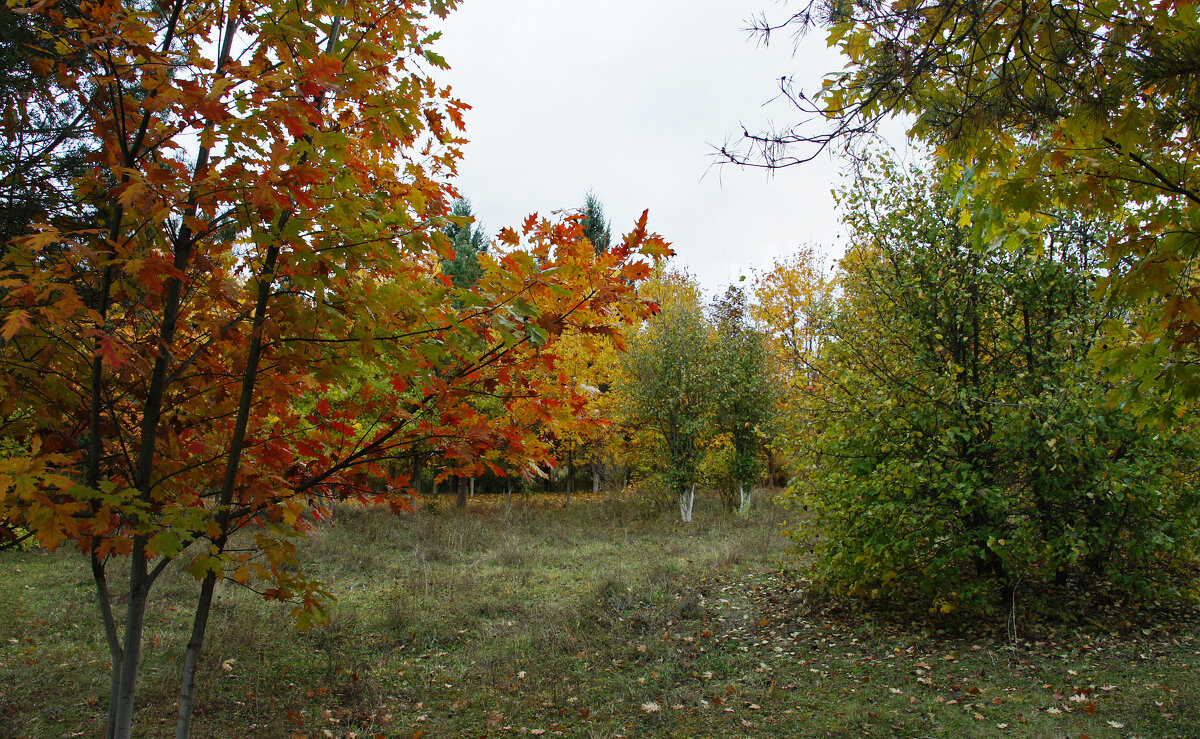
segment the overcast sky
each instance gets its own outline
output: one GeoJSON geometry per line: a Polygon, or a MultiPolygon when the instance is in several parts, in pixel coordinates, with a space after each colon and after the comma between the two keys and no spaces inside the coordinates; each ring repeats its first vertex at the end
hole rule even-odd
{"type": "Polygon", "coordinates": [[[474,107],[467,114],[467,145],[459,185],[489,232],[518,224],[526,215],[579,206],[590,188],[603,201],[615,235],[628,231],[643,209],[650,209],[650,226],[674,244],[677,263],[689,268],[711,292],[811,241],[841,253],[831,192],[840,166],[827,157],[768,176],[762,171],[713,166],[714,147],[739,134],[743,124],[751,130],[795,118],[787,103],[768,104],[778,93],[779,77],[794,75],[808,90],[817,87],[823,74],[841,67],[837,55],[825,48],[823,33],[812,34],[795,46],[790,38],[779,36],[766,49],[744,31],[752,14],[786,12],[775,0],[465,0],[446,22],[437,48],[453,67],[441,77],[454,86],[456,95],[474,107]]]}

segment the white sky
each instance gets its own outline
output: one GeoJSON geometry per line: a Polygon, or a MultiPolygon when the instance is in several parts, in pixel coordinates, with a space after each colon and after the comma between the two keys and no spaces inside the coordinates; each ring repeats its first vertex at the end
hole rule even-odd
{"type": "Polygon", "coordinates": [[[841,252],[831,193],[839,168],[828,156],[769,175],[762,171],[713,166],[715,147],[740,134],[742,124],[752,131],[796,118],[787,102],[765,105],[778,95],[778,78],[793,74],[806,90],[817,89],[823,74],[841,68],[837,54],[826,48],[823,33],[810,34],[795,47],[791,38],[777,35],[766,49],[744,31],[752,14],[765,11],[776,17],[787,10],[773,0],[465,0],[446,22],[437,49],[453,67],[439,78],[452,84],[457,96],[474,107],[466,115],[468,139],[459,184],[489,234],[519,223],[527,214],[580,206],[589,188],[602,200],[616,237],[628,231],[644,208],[650,211],[649,226],[674,244],[677,265],[686,266],[712,292],[806,243],[820,244],[829,254],[841,252]]]}

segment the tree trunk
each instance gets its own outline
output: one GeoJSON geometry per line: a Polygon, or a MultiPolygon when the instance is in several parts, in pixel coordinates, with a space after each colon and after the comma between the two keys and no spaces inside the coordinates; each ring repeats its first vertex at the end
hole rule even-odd
{"type": "Polygon", "coordinates": [[[123,660],[119,666],[114,665],[114,670],[119,669],[120,678],[116,706],[110,706],[111,721],[114,727],[113,739],[130,739],[131,734],[146,606],[150,582],[145,555],[145,541],[143,537],[136,537],[130,565],[130,586],[126,614],[123,660]]]}
{"type": "Polygon", "coordinates": [[[680,496],[680,510],[682,523],[692,523],[692,512],[694,503],[695,491],[694,484],[689,490],[680,496]]]}
{"type": "Polygon", "coordinates": [[[743,483],[739,482],[738,491],[739,489],[739,503],[738,512],[743,516],[748,514],[750,510],[751,498],[752,492],[747,492],[744,487],[743,483]]]}
{"type": "Polygon", "coordinates": [[[475,494],[476,479],[475,475],[470,478],[469,489],[469,495],[472,499],[475,494]]]}
{"type": "Polygon", "coordinates": [[[463,510],[467,504],[467,478],[463,477],[457,477],[457,486],[456,507],[463,510]]]}
{"type": "Polygon", "coordinates": [[[113,615],[111,598],[104,565],[97,557],[93,548],[92,559],[93,577],[96,585],[98,601],[112,664],[110,671],[110,690],[105,735],[106,739],[115,738],[116,714],[115,707],[118,701],[123,660],[123,651],[117,634],[116,623],[113,615]]]}
{"type": "Polygon", "coordinates": [[[571,496],[574,490],[575,479],[575,470],[573,462],[573,449],[569,448],[567,452],[567,476],[566,507],[570,508],[571,496]]]}
{"type": "Polygon", "coordinates": [[[599,465],[593,464],[592,469],[592,491],[594,495],[599,493],[600,487],[600,478],[598,466],[599,465]]]}
{"type": "Polygon", "coordinates": [[[210,570],[204,579],[199,600],[195,611],[192,631],[186,647],[181,683],[176,734],[176,739],[187,739],[190,735],[195,695],[195,675],[206,630],[216,578],[210,570]]]}

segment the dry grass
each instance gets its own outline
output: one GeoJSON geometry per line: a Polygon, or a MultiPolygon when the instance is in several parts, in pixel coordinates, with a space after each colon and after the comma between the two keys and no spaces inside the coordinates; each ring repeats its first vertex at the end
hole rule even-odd
{"type": "MultiPolygon", "coordinates": [[[[1190,620],[1150,634],[1047,633],[1019,642],[945,635],[809,599],[802,564],[779,534],[780,512],[768,504],[746,519],[720,512],[713,500],[697,501],[696,522],[688,527],[628,501],[582,495],[565,511],[559,498],[515,497],[511,510],[499,499],[475,498],[467,512],[427,504],[416,517],[397,518],[376,510],[339,507],[332,523],[306,544],[304,558],[339,596],[330,627],[298,635],[291,627],[284,607],[262,602],[241,589],[225,588],[219,594],[201,673],[197,737],[371,737],[532,735],[581,737],[668,736],[1194,736],[1200,735],[1200,688],[1193,676],[1200,647],[1190,620]]],[[[0,736],[94,736],[102,724],[107,687],[107,655],[97,627],[88,574],[77,555],[0,553],[0,601],[8,607],[0,626],[0,736]]],[[[184,574],[165,579],[151,612],[137,723],[141,736],[164,736],[171,730],[178,666],[195,586],[184,574]]]]}

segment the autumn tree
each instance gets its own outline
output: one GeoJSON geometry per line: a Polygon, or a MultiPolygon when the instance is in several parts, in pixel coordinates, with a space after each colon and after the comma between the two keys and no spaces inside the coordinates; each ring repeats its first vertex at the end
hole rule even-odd
{"type": "Polygon", "coordinates": [[[1073,3],[952,0],[890,4],[823,1],[802,4],[786,17],[757,19],[762,34],[826,28],[829,42],[846,57],[847,67],[828,76],[820,91],[785,90],[803,119],[797,125],[750,135],[724,151],[729,160],[776,168],[805,161],[829,144],[853,144],[887,117],[905,120],[911,135],[973,176],[956,182],[975,193],[974,203],[992,202],[993,210],[980,209],[973,224],[984,241],[1002,237],[1013,208],[1038,216],[1066,210],[1115,225],[1106,238],[1108,272],[1101,282],[1117,302],[1127,297],[1154,308],[1135,320],[1113,323],[1113,343],[1100,359],[1138,372],[1142,396],[1167,391],[1181,401],[1200,393],[1200,375],[1195,364],[1200,332],[1200,297],[1193,273],[1200,223],[1196,115],[1200,105],[1195,63],[1200,31],[1194,2],[1082,0],[1073,3]]]}
{"type": "Polygon", "coordinates": [[[574,412],[571,423],[553,430],[559,461],[567,467],[568,498],[573,493],[577,468],[590,467],[593,493],[599,492],[601,471],[608,459],[609,442],[614,431],[612,423],[613,405],[608,397],[619,372],[619,353],[612,337],[607,335],[572,331],[564,334],[561,341],[556,344],[554,352],[558,359],[559,381],[573,389],[574,393],[584,401],[574,412]]]}
{"type": "Polygon", "coordinates": [[[840,196],[851,245],[840,265],[836,313],[826,322],[828,341],[817,363],[825,386],[812,404],[804,469],[790,495],[814,511],[805,535],[815,537],[822,576],[838,590],[871,596],[914,598],[934,610],[988,613],[1054,584],[1074,579],[1129,591],[1171,593],[1173,569],[1194,561],[1200,500],[1191,468],[1196,438],[1185,431],[1146,433],[1128,411],[1103,402],[1109,389],[1087,357],[1112,309],[1093,299],[1095,283],[1101,278],[1106,225],[1059,212],[1055,228],[1030,232],[1028,216],[1014,215],[1013,242],[1007,250],[980,241],[972,228],[973,208],[955,197],[960,188],[942,186],[939,172],[907,171],[887,160],[873,160],[869,172],[840,196]]]}
{"type": "Polygon", "coordinates": [[[712,303],[711,310],[715,333],[712,348],[712,398],[714,431],[728,438],[728,448],[724,452],[724,465],[729,487],[722,489],[722,496],[727,508],[747,513],[751,500],[751,489],[762,473],[761,455],[763,451],[767,425],[774,411],[774,399],[769,371],[769,359],[764,335],[751,324],[746,292],[737,286],[730,286],[724,294],[712,303]]]}
{"type": "Polygon", "coordinates": [[[657,302],[658,313],[638,328],[629,339],[628,350],[621,357],[622,367],[619,388],[628,426],[649,431],[656,445],[662,479],[667,491],[678,500],[683,521],[690,523],[704,438],[708,430],[711,407],[709,398],[713,377],[711,357],[711,328],[705,317],[698,287],[688,275],[677,272],[659,274],[644,291],[657,302]]]}
{"type": "Polygon", "coordinates": [[[812,402],[821,394],[824,384],[819,361],[827,338],[825,324],[831,313],[835,284],[817,249],[805,245],[789,256],[776,259],[771,268],[757,276],[753,288],[754,300],[750,307],[751,315],[763,334],[770,357],[768,364],[774,389],[775,408],[773,414],[771,451],[782,455],[784,460],[801,458],[806,453],[798,447],[810,444],[812,402]]]}
{"type": "Polygon", "coordinates": [[[751,317],[763,329],[771,351],[781,363],[780,370],[789,381],[801,381],[812,374],[814,359],[819,356],[825,337],[821,327],[833,292],[833,280],[827,275],[828,267],[823,265],[820,253],[813,246],[804,246],[788,256],[776,259],[770,268],[757,276],[753,286],[753,301],[749,307],[751,317]]]}
{"type": "Polygon", "coordinates": [[[322,621],[326,587],[296,567],[294,537],[326,515],[330,501],[355,500],[406,508],[412,482],[392,464],[433,447],[454,474],[535,462],[549,453],[527,430],[562,413],[563,399],[543,393],[537,368],[546,362],[542,351],[570,324],[606,330],[647,313],[630,279],[668,249],[640,222],[621,244],[603,255],[583,246],[577,224],[534,218],[498,237],[509,249],[471,290],[458,287],[440,269],[453,250],[446,234],[463,106],[431,78],[446,63],[429,48],[429,15],[443,15],[454,3],[350,2],[328,8],[260,0],[230,4],[171,2],[159,7],[117,1],[67,9],[51,3],[18,4],[13,11],[38,20],[40,63],[79,108],[94,148],[68,186],[78,208],[71,219],[47,219],[11,243],[0,265],[0,423],[6,454],[0,461],[0,519],[7,530],[27,530],[48,549],[71,542],[90,563],[112,663],[107,737],[131,736],[144,623],[154,584],[176,562],[200,582],[192,632],[184,653],[177,737],[190,733],[194,681],[215,585],[223,579],[291,603],[299,627],[322,621]],[[508,413],[498,421],[471,406],[471,396],[499,388],[508,413]],[[126,587],[114,593],[109,564],[122,556],[129,561],[126,587]],[[65,52],[85,57],[78,65],[56,63],[65,52]]]}

